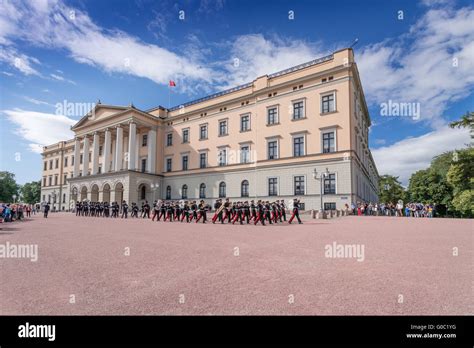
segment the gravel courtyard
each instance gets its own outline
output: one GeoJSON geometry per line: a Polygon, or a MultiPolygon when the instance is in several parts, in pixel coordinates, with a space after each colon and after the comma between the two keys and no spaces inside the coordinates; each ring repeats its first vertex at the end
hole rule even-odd
{"type": "Polygon", "coordinates": [[[415,219],[384,217],[343,217],[322,221],[305,219],[305,224],[282,224],[269,226],[169,223],[138,219],[114,219],[79,217],[69,213],[54,213],[47,220],[38,215],[24,222],[0,224],[0,245],[38,244],[38,260],[34,262],[27,258],[0,258],[0,315],[72,314],[119,315],[287,315],[298,314],[321,315],[382,315],[395,314],[436,315],[473,314],[473,221],[453,219],[415,219]],[[345,257],[327,257],[327,249],[336,245],[354,245],[364,254],[338,254],[345,257]]]}

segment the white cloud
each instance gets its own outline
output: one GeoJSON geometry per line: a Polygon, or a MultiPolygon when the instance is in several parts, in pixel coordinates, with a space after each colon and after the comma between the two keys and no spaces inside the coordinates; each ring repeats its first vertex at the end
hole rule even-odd
{"type": "Polygon", "coordinates": [[[62,76],[52,73],[49,75],[54,79],[60,81],[71,83],[71,84],[76,85],[76,82],[73,81],[69,79],[67,79],[62,76]]]}
{"type": "Polygon", "coordinates": [[[469,130],[465,129],[452,129],[448,127],[444,127],[418,137],[408,138],[389,146],[378,148],[371,151],[377,166],[380,175],[388,174],[398,176],[401,182],[407,186],[410,175],[419,170],[428,168],[433,157],[447,151],[463,148],[470,143],[470,137],[469,130]]]}
{"type": "Polygon", "coordinates": [[[49,145],[66,139],[70,139],[74,137],[73,132],[69,128],[77,122],[77,121],[65,116],[53,114],[30,111],[16,108],[9,110],[3,110],[2,112],[6,117],[15,127],[15,132],[24,139],[29,142],[28,146],[33,152],[42,153],[42,146],[49,145]]]}
{"type": "Polygon", "coordinates": [[[414,24],[406,35],[364,47],[356,56],[356,61],[359,67],[366,97],[370,103],[379,104],[391,100],[397,102],[420,102],[421,112],[420,121],[428,121],[434,129],[444,125],[443,116],[448,104],[454,101],[467,97],[472,91],[474,84],[474,9],[466,7],[456,10],[446,7],[442,8],[431,9],[414,24]]]}
{"type": "Polygon", "coordinates": [[[17,70],[26,75],[32,75],[41,76],[41,74],[34,68],[34,64],[40,64],[40,62],[35,58],[18,52],[16,49],[9,46],[4,46],[0,45],[0,62],[3,62],[7,64],[11,67],[17,70]]]}
{"type": "Polygon", "coordinates": [[[321,49],[319,44],[309,43],[304,41],[287,39],[274,36],[271,38],[267,38],[260,34],[241,35],[231,42],[229,47],[230,55],[228,61],[222,66],[226,72],[225,76],[228,80],[225,87],[231,87],[252,81],[257,77],[279,71],[300,64],[330,53],[321,49]]]}
{"type": "Polygon", "coordinates": [[[2,71],[2,75],[3,74],[10,77],[14,75],[14,74],[4,71],[2,71]]]}
{"type": "Polygon", "coordinates": [[[37,105],[42,105],[53,106],[54,108],[54,105],[50,103],[40,100],[33,98],[29,98],[31,97],[24,96],[23,98],[29,102],[34,104],[37,105]]]}
{"type": "Polygon", "coordinates": [[[64,49],[72,58],[78,62],[98,67],[108,72],[129,74],[150,79],[158,83],[165,84],[171,79],[192,86],[196,86],[195,82],[199,81],[210,84],[216,80],[218,74],[214,71],[203,66],[201,62],[188,59],[156,45],[146,43],[137,38],[117,29],[108,30],[96,25],[86,13],[76,8],[69,7],[61,2],[17,3],[13,5],[9,0],[4,0],[4,7],[15,7],[16,12],[14,17],[10,18],[9,28],[15,27],[15,30],[6,30],[2,32],[4,41],[11,42],[11,39],[21,39],[33,45],[53,49],[64,49]]]}

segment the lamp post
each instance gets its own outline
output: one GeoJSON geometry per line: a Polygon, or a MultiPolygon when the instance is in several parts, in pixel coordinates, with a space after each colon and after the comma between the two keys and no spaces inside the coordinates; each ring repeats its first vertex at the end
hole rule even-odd
{"type": "Polygon", "coordinates": [[[52,193],[53,201],[53,211],[55,211],[56,197],[56,191],[55,189],[52,193]]]}
{"type": "Polygon", "coordinates": [[[153,191],[153,202],[155,202],[156,198],[156,192],[159,188],[159,184],[157,183],[152,183],[150,186],[153,191]]]}
{"type": "Polygon", "coordinates": [[[320,209],[318,215],[318,219],[326,219],[327,217],[323,207],[323,191],[324,179],[330,174],[328,168],[326,168],[326,171],[319,174],[319,177],[318,174],[316,167],[313,171],[313,178],[320,181],[320,209]]]}

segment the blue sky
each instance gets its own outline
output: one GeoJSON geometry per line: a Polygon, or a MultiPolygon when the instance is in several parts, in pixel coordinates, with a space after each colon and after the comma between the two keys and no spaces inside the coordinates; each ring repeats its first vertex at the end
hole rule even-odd
{"type": "Polygon", "coordinates": [[[453,130],[446,128],[447,123],[474,108],[472,93],[474,85],[474,6],[468,1],[336,1],[164,1],[11,1],[0,2],[0,128],[1,146],[0,169],[14,172],[19,183],[40,179],[41,173],[40,146],[73,136],[68,129],[82,114],[58,115],[56,104],[65,102],[94,103],[98,99],[107,104],[127,105],[132,102],[137,108],[146,109],[159,105],[168,106],[168,79],[176,80],[178,87],[173,91],[171,104],[175,105],[252,80],[260,75],[277,71],[315,58],[350,45],[356,37],[360,40],[354,48],[373,125],[370,131],[370,145],[380,173],[398,175],[405,184],[412,172],[426,167],[434,155],[463,146],[470,141],[467,130],[453,130]],[[420,107],[420,117],[381,116],[381,105],[390,101],[402,103],[417,103],[420,107]],[[289,19],[289,11],[294,11],[294,19],[289,19]]]}

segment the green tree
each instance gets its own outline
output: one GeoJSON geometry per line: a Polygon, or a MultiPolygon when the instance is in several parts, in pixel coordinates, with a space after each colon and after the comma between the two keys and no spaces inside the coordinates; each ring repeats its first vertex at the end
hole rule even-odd
{"type": "Polygon", "coordinates": [[[466,114],[462,116],[460,120],[451,122],[450,125],[451,128],[469,128],[471,132],[471,138],[474,138],[474,112],[466,112],[466,114]]]}
{"type": "Polygon", "coordinates": [[[39,181],[32,181],[34,182],[27,183],[22,186],[21,189],[22,200],[27,203],[32,204],[36,203],[40,201],[41,186],[41,182],[39,181]]]}
{"type": "Polygon", "coordinates": [[[405,199],[405,191],[403,187],[399,181],[397,177],[390,175],[382,175],[379,179],[379,201],[387,203],[390,202],[396,203],[399,199],[405,199]]]}
{"type": "Polygon", "coordinates": [[[19,193],[20,186],[16,183],[14,174],[7,171],[0,171],[0,202],[14,202],[13,195],[15,195],[18,199],[19,193]]]}
{"type": "Polygon", "coordinates": [[[452,188],[453,196],[452,204],[454,209],[459,212],[461,216],[471,217],[474,216],[474,193],[473,195],[474,180],[473,176],[474,170],[474,148],[468,148],[455,152],[452,163],[446,176],[447,182],[452,188]]]}

